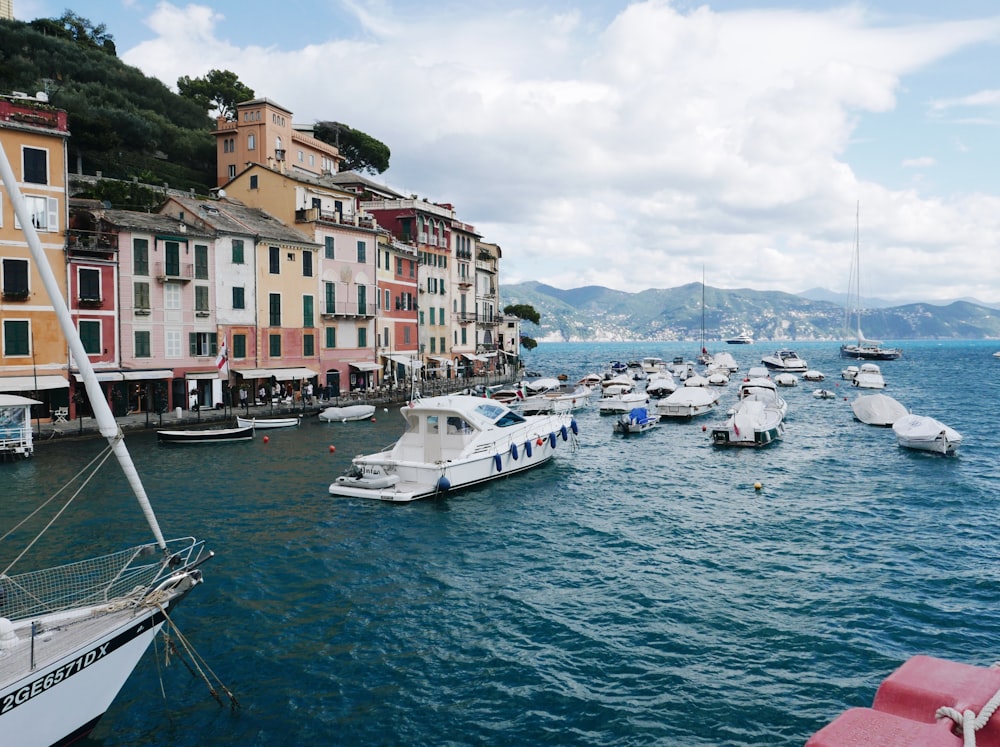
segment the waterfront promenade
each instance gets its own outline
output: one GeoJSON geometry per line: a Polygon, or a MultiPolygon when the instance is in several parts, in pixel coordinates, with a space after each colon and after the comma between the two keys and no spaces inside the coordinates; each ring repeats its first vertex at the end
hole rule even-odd
{"type": "MultiPolygon", "coordinates": [[[[314,397],[311,403],[298,400],[288,403],[283,402],[251,403],[247,408],[227,405],[213,408],[169,410],[161,414],[150,412],[133,413],[115,417],[123,432],[148,430],[208,427],[233,421],[238,416],[263,418],[299,415],[304,417],[317,416],[325,407],[370,404],[379,407],[391,407],[403,405],[411,395],[410,389],[405,387],[386,387],[375,390],[351,392],[327,399],[314,397]]],[[[516,374],[477,376],[464,378],[425,380],[419,382],[418,390],[422,397],[472,390],[482,393],[486,388],[518,380],[523,371],[516,374]]],[[[99,432],[95,418],[85,417],[60,423],[34,420],[35,448],[44,448],[44,444],[53,440],[98,436],[99,432]]]]}

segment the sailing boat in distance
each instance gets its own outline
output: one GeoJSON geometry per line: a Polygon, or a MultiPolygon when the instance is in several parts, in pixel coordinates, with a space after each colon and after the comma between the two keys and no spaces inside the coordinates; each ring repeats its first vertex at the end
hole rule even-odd
{"type": "Polygon", "coordinates": [[[856,328],[856,342],[852,339],[841,346],[840,355],[844,358],[864,360],[894,360],[902,357],[902,350],[894,347],[883,347],[881,342],[865,338],[861,328],[861,317],[862,311],[860,285],[860,209],[858,204],[856,215],[856,228],[846,307],[846,327],[849,336],[854,337],[850,332],[856,328]]]}
{"type": "MultiPolygon", "coordinates": [[[[67,501],[77,500],[98,467],[113,453],[143,513],[152,537],[144,544],[42,570],[12,571],[24,564],[40,535],[8,551],[13,540],[27,539],[17,534],[37,511],[12,528],[5,527],[0,543],[0,706],[0,743],[20,747],[49,747],[73,743],[89,734],[105,713],[178,602],[203,581],[198,565],[212,556],[196,538],[165,539],[66,304],[5,151],[0,142],[0,177],[13,207],[37,275],[45,289],[86,388],[100,431],[108,442],[107,451],[74,479],[67,501]]],[[[57,518],[69,506],[68,502],[55,510],[57,518]]],[[[15,250],[24,250],[18,237],[15,250]]],[[[40,531],[48,531],[54,519],[40,531]]]]}

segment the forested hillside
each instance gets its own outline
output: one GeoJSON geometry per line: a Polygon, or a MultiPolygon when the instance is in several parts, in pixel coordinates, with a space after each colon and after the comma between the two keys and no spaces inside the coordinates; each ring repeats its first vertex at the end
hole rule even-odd
{"type": "Polygon", "coordinates": [[[165,84],[118,60],[110,34],[69,12],[60,19],[44,19],[30,23],[0,20],[0,94],[46,92],[51,105],[67,110],[71,135],[69,143],[69,171],[91,175],[101,170],[105,176],[126,179],[136,178],[150,184],[168,183],[173,188],[205,191],[214,184],[215,141],[210,133],[214,124],[204,107],[171,91],[165,84]]]}

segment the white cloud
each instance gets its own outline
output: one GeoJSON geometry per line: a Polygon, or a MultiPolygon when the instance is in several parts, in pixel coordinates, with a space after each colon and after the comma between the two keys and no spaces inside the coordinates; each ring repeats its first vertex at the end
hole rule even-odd
{"type": "Polygon", "coordinates": [[[903,168],[925,168],[934,166],[936,162],[933,157],[923,156],[925,157],[907,158],[902,163],[903,168]]]}
{"type": "MultiPolygon", "coordinates": [[[[234,70],[255,91],[291,109],[299,122],[336,118],[380,138],[392,148],[392,168],[382,178],[395,188],[455,204],[462,217],[504,248],[504,283],[537,278],[562,288],[594,283],[624,289],[669,287],[700,279],[703,266],[710,285],[800,290],[813,286],[846,287],[855,205],[860,199],[866,236],[880,250],[867,253],[871,295],[942,298],[942,292],[997,278],[998,269],[981,259],[1000,233],[1000,199],[992,195],[959,195],[937,199],[859,179],[843,158],[861,119],[894,111],[904,78],[964,48],[1000,36],[998,19],[905,26],[871,22],[859,5],[825,11],[767,10],[721,13],[704,6],[685,13],[664,0],[629,3],[602,28],[581,12],[558,15],[539,5],[437,14],[432,4],[401,22],[388,3],[347,5],[364,34],[358,38],[318,40],[293,51],[242,45],[226,33],[228,20],[205,6],[160,4],[148,21],[157,38],[128,51],[125,60],[173,85],[180,75],[200,76],[213,68],[234,70]]],[[[964,98],[938,99],[930,107],[938,112],[973,100],[988,105],[991,91],[964,98]]],[[[910,159],[906,168],[933,166],[933,159],[910,159]]]]}

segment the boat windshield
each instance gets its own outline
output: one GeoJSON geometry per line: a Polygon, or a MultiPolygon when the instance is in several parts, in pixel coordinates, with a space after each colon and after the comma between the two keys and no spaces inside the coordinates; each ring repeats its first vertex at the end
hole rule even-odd
{"type": "Polygon", "coordinates": [[[488,404],[484,403],[476,407],[477,412],[494,423],[497,427],[506,427],[520,423],[526,422],[522,416],[506,408],[493,404],[488,404]]]}

